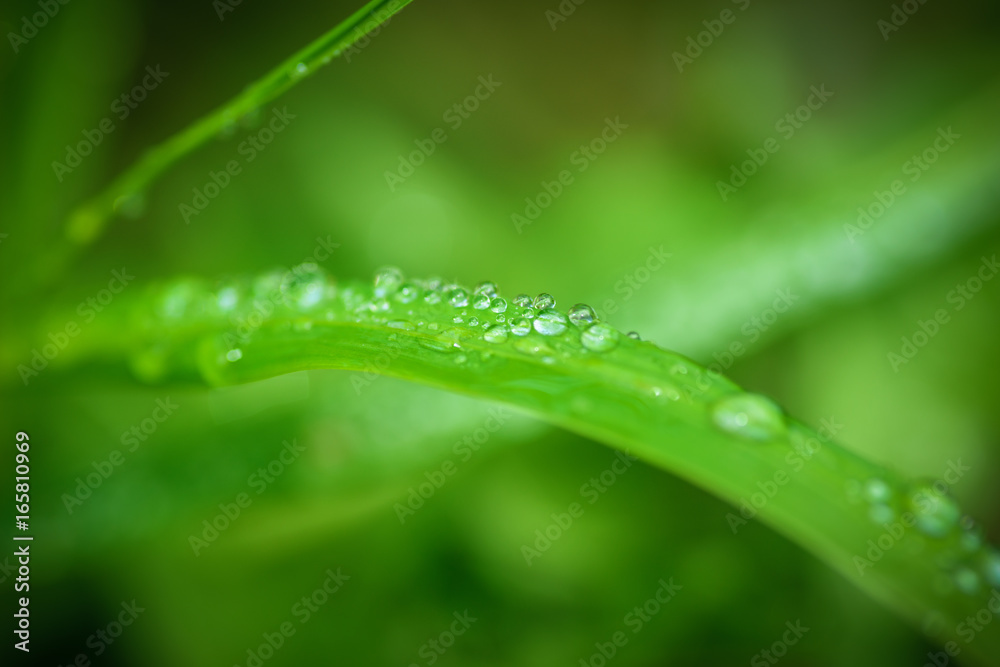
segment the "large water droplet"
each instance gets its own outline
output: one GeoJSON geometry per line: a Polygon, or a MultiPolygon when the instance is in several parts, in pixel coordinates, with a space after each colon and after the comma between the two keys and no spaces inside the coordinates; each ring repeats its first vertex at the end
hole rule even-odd
{"type": "Polygon", "coordinates": [[[491,297],[485,294],[474,294],[472,301],[472,305],[474,309],[479,310],[484,310],[488,308],[491,301],[491,297]]]}
{"type": "Polygon", "coordinates": [[[517,336],[526,336],[532,329],[531,321],[525,318],[519,318],[521,317],[512,319],[510,326],[511,333],[517,336]]]}
{"type": "Polygon", "coordinates": [[[496,297],[491,300],[490,305],[490,310],[495,313],[504,313],[507,308],[507,301],[501,297],[496,297]]]}
{"type": "Polygon", "coordinates": [[[469,303],[468,293],[464,289],[457,287],[448,291],[448,299],[450,304],[454,307],[466,307],[469,303]]]}
{"type": "Polygon", "coordinates": [[[568,313],[569,319],[573,324],[579,327],[584,327],[594,323],[596,319],[596,315],[593,309],[588,305],[582,303],[578,303],[569,309],[568,313]]]}
{"type": "Polygon", "coordinates": [[[604,352],[615,348],[618,344],[620,336],[619,332],[609,325],[602,323],[597,323],[587,328],[581,335],[581,343],[588,349],[598,352],[604,352]]]}
{"type": "Polygon", "coordinates": [[[767,441],[783,437],[787,431],[786,421],[780,408],[768,398],[757,394],[744,393],[728,396],[718,400],[712,407],[712,419],[720,429],[745,439],[760,441],[767,441]]]}
{"type": "Polygon", "coordinates": [[[396,294],[396,300],[402,303],[407,304],[411,303],[419,297],[421,289],[412,283],[403,283],[396,294]]]}
{"type": "Polygon", "coordinates": [[[474,291],[475,295],[484,295],[492,299],[498,295],[498,287],[494,282],[484,281],[477,285],[474,291]]]}
{"type": "Polygon", "coordinates": [[[533,328],[539,333],[548,336],[556,336],[560,335],[566,331],[568,327],[566,317],[561,313],[555,310],[549,309],[540,313],[537,318],[533,320],[533,328]]]}
{"type": "Polygon", "coordinates": [[[400,288],[403,282],[403,274],[401,270],[395,267],[381,267],[376,273],[374,280],[374,295],[377,297],[385,297],[394,293],[400,288]]]}
{"type": "Polygon", "coordinates": [[[540,311],[554,308],[556,304],[556,300],[551,294],[545,293],[541,293],[533,300],[532,304],[535,309],[540,311]]]}
{"type": "Polygon", "coordinates": [[[488,327],[484,334],[484,338],[487,342],[494,343],[504,343],[508,338],[508,331],[506,325],[499,324],[488,327]]]}
{"type": "Polygon", "coordinates": [[[309,309],[316,305],[323,299],[326,282],[326,274],[314,263],[308,262],[295,267],[285,275],[281,287],[281,291],[286,303],[303,309],[309,309]]]}

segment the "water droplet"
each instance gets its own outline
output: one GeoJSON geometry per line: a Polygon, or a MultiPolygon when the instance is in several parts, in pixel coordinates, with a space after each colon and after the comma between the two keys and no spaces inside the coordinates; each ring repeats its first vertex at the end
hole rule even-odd
{"type": "Polygon", "coordinates": [[[497,344],[505,342],[508,338],[508,331],[506,325],[492,325],[484,332],[484,339],[488,342],[497,344]]]}
{"type": "Polygon", "coordinates": [[[226,353],[226,359],[230,362],[236,362],[242,358],[242,351],[238,348],[230,350],[226,353]]]}
{"type": "Polygon", "coordinates": [[[286,304],[307,310],[318,304],[323,299],[326,283],[326,275],[315,263],[307,262],[294,268],[283,276],[280,290],[285,300],[286,304]]]}
{"type": "Polygon", "coordinates": [[[504,313],[507,308],[507,302],[504,298],[500,297],[496,297],[491,300],[490,305],[490,310],[495,313],[504,313]]]}
{"type": "Polygon", "coordinates": [[[569,309],[568,313],[569,319],[573,324],[579,327],[584,327],[594,323],[596,319],[596,315],[593,309],[588,304],[578,303],[569,309]]]}
{"type": "Polygon", "coordinates": [[[460,324],[464,321],[462,316],[461,315],[457,315],[452,318],[452,322],[456,324],[460,324]]]}
{"type": "Polygon", "coordinates": [[[296,78],[301,77],[305,75],[309,72],[309,68],[304,62],[300,62],[295,66],[293,77],[296,78]]]}
{"type": "Polygon", "coordinates": [[[475,294],[472,300],[472,305],[474,309],[479,310],[483,310],[487,309],[490,305],[491,299],[488,295],[484,294],[475,294]]]}
{"type": "Polygon", "coordinates": [[[219,310],[224,313],[232,312],[238,306],[240,294],[238,286],[232,285],[227,285],[222,287],[217,291],[216,298],[216,303],[219,310]]]}
{"type": "Polygon", "coordinates": [[[477,285],[474,291],[475,295],[484,295],[491,299],[492,299],[498,295],[498,287],[494,282],[484,281],[477,285]]]}
{"type": "Polygon", "coordinates": [[[468,295],[466,291],[460,287],[456,287],[448,292],[448,299],[450,304],[454,307],[466,307],[469,302],[468,295]]]}
{"type": "Polygon", "coordinates": [[[380,268],[375,274],[374,283],[374,295],[377,297],[385,297],[394,293],[400,288],[403,282],[403,274],[401,270],[395,267],[388,266],[380,268]]]}
{"type": "Polygon", "coordinates": [[[454,359],[455,363],[460,365],[466,363],[468,357],[464,354],[458,354],[454,359]]]}
{"type": "Polygon", "coordinates": [[[474,316],[469,318],[468,323],[469,327],[475,327],[479,325],[479,319],[474,316]]]}
{"type": "Polygon", "coordinates": [[[513,300],[514,305],[520,308],[525,308],[531,305],[531,297],[526,294],[522,293],[516,296],[513,300]]]}
{"type": "Polygon", "coordinates": [[[530,306],[526,308],[522,309],[520,315],[525,318],[530,320],[535,318],[538,314],[536,310],[530,306]]]}
{"type": "Polygon", "coordinates": [[[879,478],[871,478],[864,483],[863,494],[866,500],[875,503],[884,503],[890,501],[893,495],[892,489],[888,483],[879,478]]]}
{"type": "Polygon", "coordinates": [[[628,338],[635,340],[641,340],[640,335],[635,331],[631,331],[626,334],[628,338]]]}
{"type": "Polygon", "coordinates": [[[712,407],[712,417],[715,424],[722,430],[746,439],[761,441],[765,441],[783,437],[787,431],[785,419],[780,407],[766,397],[751,393],[740,393],[719,399],[712,407]]]}
{"type": "Polygon", "coordinates": [[[525,318],[514,318],[510,324],[510,329],[511,333],[517,336],[526,336],[532,329],[531,321],[525,318]]]}
{"type": "Polygon", "coordinates": [[[437,304],[441,302],[441,295],[435,290],[429,289],[424,292],[423,300],[428,304],[433,305],[437,304]]]}
{"type": "Polygon", "coordinates": [[[954,499],[938,491],[932,485],[920,485],[910,496],[910,505],[916,515],[916,526],[923,534],[936,538],[942,538],[948,535],[951,530],[957,526],[961,516],[961,511],[954,499]]]}
{"type": "Polygon", "coordinates": [[[533,300],[532,304],[535,309],[540,311],[554,308],[556,304],[556,300],[551,294],[545,293],[541,293],[533,300]]]}
{"type": "Polygon", "coordinates": [[[620,336],[619,332],[609,325],[602,323],[590,325],[581,335],[581,342],[585,348],[598,352],[604,352],[615,348],[618,344],[620,336]]]}
{"type": "Polygon", "coordinates": [[[504,323],[506,320],[506,316],[502,314],[497,314],[494,320],[498,323],[504,323]]]}
{"type": "Polygon", "coordinates": [[[547,309],[540,313],[537,318],[533,321],[533,327],[539,333],[548,336],[556,336],[560,335],[568,329],[566,317],[558,311],[551,309],[547,309]]]}
{"type": "Polygon", "coordinates": [[[402,303],[407,304],[411,303],[417,299],[420,294],[420,288],[412,283],[403,283],[396,294],[396,300],[402,303]]]}
{"type": "Polygon", "coordinates": [[[403,330],[412,331],[416,328],[414,324],[406,320],[392,320],[387,322],[386,326],[390,328],[398,329],[403,330]]]}

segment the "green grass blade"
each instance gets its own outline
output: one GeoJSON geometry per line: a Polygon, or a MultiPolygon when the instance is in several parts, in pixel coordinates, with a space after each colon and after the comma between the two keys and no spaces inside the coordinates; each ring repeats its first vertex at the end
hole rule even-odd
{"type": "Polygon", "coordinates": [[[570,318],[542,302],[528,309],[521,298],[502,302],[488,283],[472,291],[437,281],[404,281],[397,271],[382,271],[374,283],[333,284],[314,264],[216,286],[189,279],[160,287],[127,303],[127,295],[52,362],[59,367],[99,359],[128,362],[142,378],[153,381],[196,379],[215,385],[240,383],[306,369],[341,369],[353,372],[352,381],[363,387],[381,373],[515,406],[547,422],[628,451],[731,502],[735,507],[726,518],[736,534],[746,522],[759,518],[824,561],[874,597],[899,612],[944,646],[953,641],[965,658],[985,663],[1000,653],[1000,624],[981,621],[1000,600],[1000,556],[952,500],[926,483],[910,481],[835,444],[835,423],[816,431],[792,419],[765,397],[746,393],[730,381],[677,354],[587,322],[587,310],[573,307],[570,318]]]}
{"type": "Polygon", "coordinates": [[[165,141],[149,150],[99,194],[73,211],[67,223],[66,234],[77,245],[87,244],[100,235],[118,210],[133,198],[140,196],[157,177],[183,156],[221,134],[245,117],[255,112],[262,105],[274,99],[353,45],[409,4],[413,0],[371,0],[343,22],[294,54],[234,98],[165,141]]]}

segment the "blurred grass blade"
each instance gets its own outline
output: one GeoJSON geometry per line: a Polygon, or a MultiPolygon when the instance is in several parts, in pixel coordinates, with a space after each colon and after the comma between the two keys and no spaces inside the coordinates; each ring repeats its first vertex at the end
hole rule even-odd
{"type": "Polygon", "coordinates": [[[409,4],[413,0],[372,0],[340,24],[291,56],[263,77],[250,85],[239,95],[146,153],[98,195],[73,211],[67,223],[66,234],[76,245],[85,245],[99,236],[119,209],[138,196],[165,170],[186,154],[222,133],[261,106],[277,97],[364,37],[409,4]]]}
{"type": "Polygon", "coordinates": [[[138,299],[124,294],[99,324],[95,322],[51,364],[58,367],[85,361],[127,362],[146,381],[198,379],[213,385],[240,383],[306,369],[353,370],[352,383],[363,386],[385,374],[519,407],[545,421],[630,452],[731,502],[736,508],[724,518],[734,530],[757,517],[819,557],[872,596],[898,611],[938,642],[957,641],[964,656],[986,663],[1000,653],[1000,623],[985,624],[976,632],[965,620],[985,610],[1000,586],[1000,556],[952,500],[929,485],[908,480],[835,444],[836,423],[826,424],[819,432],[791,419],[767,398],[744,392],[732,382],[679,355],[623,335],[603,323],[593,323],[593,311],[579,305],[562,314],[545,294],[528,306],[525,296],[507,303],[489,282],[472,291],[437,280],[405,282],[398,270],[382,270],[374,283],[334,284],[314,264],[215,286],[197,280],[182,280],[155,288],[138,299]]]}

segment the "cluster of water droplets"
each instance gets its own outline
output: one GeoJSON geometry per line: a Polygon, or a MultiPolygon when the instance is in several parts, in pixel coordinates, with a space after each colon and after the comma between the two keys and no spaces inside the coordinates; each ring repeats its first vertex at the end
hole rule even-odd
{"type": "Polygon", "coordinates": [[[912,532],[917,539],[907,541],[911,548],[918,552],[930,547],[935,548],[934,557],[941,570],[941,578],[934,584],[942,595],[957,590],[968,595],[977,595],[992,588],[1000,588],[1000,552],[986,541],[981,527],[969,515],[964,515],[956,501],[948,492],[948,485],[941,480],[906,483],[894,483],[880,477],[872,477],[863,481],[855,480],[848,485],[848,496],[853,502],[865,504],[870,521],[885,531],[879,538],[884,543],[876,544],[880,549],[895,548],[895,542],[912,532]]]}
{"type": "MultiPolygon", "coordinates": [[[[418,339],[426,348],[453,353],[476,338],[492,345],[510,344],[520,352],[539,356],[549,364],[561,355],[606,353],[617,348],[625,337],[607,323],[600,322],[592,308],[580,303],[563,312],[556,308],[556,299],[550,294],[502,296],[496,283],[484,281],[471,290],[440,278],[412,279],[393,266],[380,269],[370,283],[337,284],[319,265],[308,261],[290,269],[275,269],[251,278],[222,280],[214,284],[196,280],[182,280],[160,287],[152,312],[146,314],[147,329],[156,332],[210,324],[227,332],[220,336],[218,364],[236,364],[245,358],[245,348],[263,330],[320,331],[313,326],[323,322],[346,321],[371,324],[426,334],[418,339]]],[[[157,368],[164,365],[162,355],[152,357],[153,344],[133,364],[146,378],[155,378],[157,368]]],[[[487,359],[492,355],[487,349],[479,355],[487,359]]]]}

